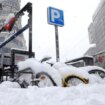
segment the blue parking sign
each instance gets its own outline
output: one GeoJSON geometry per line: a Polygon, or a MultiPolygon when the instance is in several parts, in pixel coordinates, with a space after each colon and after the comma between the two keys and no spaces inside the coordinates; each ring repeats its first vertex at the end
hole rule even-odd
{"type": "Polygon", "coordinates": [[[49,7],[48,10],[48,15],[47,13],[48,17],[48,24],[50,24],[60,26],[64,26],[64,20],[63,11],[52,7],[49,7]]]}

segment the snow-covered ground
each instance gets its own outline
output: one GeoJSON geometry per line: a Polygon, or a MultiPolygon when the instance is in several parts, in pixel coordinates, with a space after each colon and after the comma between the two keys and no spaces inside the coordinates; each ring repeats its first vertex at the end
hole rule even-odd
{"type": "Polygon", "coordinates": [[[105,85],[103,84],[97,84],[79,85],[74,87],[74,86],[66,88],[60,87],[53,87],[39,88],[35,86],[29,86],[28,88],[24,89],[18,88],[18,84],[17,86],[15,82],[14,84],[13,82],[12,87],[10,82],[5,82],[7,83],[2,83],[0,86],[0,105],[105,105],[105,85]],[[14,89],[13,87],[14,85],[14,89]],[[4,84],[6,85],[3,85],[4,84]]]}
{"type": "Polygon", "coordinates": [[[38,73],[42,71],[49,73],[52,77],[54,79],[58,86],[40,87],[39,89],[37,86],[28,86],[27,88],[20,88],[20,85],[17,83],[16,82],[5,81],[5,82],[3,82],[0,84],[0,105],[105,105],[105,79],[102,80],[101,78],[99,82],[99,78],[97,76],[94,76],[92,77],[92,75],[90,77],[89,74],[86,73],[86,72],[80,72],[78,68],[78,71],[77,70],[75,71],[76,68],[75,67],[70,67],[70,68],[68,68],[68,66],[65,65],[66,64],[58,63],[58,64],[56,64],[52,67],[46,64],[43,64],[35,60],[35,59],[31,59],[24,62],[21,62],[18,64],[19,70],[21,71],[23,69],[28,67],[31,67],[33,73],[38,73]],[[83,76],[83,77],[85,77],[85,78],[89,76],[89,80],[94,81],[94,82],[91,83],[91,82],[89,84],[80,84],[76,86],[64,87],[61,86],[61,76],[60,73],[62,74],[65,74],[65,75],[70,73],[73,73],[73,74],[75,73],[83,76]],[[60,70],[60,73],[59,73],[59,70],[60,70]],[[92,78],[91,80],[90,78],[92,78]],[[95,82],[98,81],[98,82],[95,82]]]}

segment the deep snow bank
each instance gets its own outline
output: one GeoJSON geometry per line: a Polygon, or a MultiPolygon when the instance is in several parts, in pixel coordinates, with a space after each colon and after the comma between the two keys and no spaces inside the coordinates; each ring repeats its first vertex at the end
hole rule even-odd
{"type": "Polygon", "coordinates": [[[28,87],[27,89],[15,88],[5,88],[0,87],[0,105],[105,105],[105,85],[99,84],[95,84],[93,85],[79,85],[75,87],[64,88],[62,87],[48,87],[44,88],[32,87],[28,87]]]}

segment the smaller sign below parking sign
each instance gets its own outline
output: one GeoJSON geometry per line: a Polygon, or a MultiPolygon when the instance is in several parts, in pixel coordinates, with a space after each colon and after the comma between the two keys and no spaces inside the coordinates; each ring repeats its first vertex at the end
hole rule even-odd
{"type": "Polygon", "coordinates": [[[63,11],[52,7],[49,7],[48,10],[48,15],[47,13],[48,17],[48,24],[50,24],[60,26],[64,26],[64,20],[63,11]]]}

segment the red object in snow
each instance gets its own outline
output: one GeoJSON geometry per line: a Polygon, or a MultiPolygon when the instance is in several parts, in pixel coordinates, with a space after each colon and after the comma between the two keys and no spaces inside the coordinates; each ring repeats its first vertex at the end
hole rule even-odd
{"type": "Polygon", "coordinates": [[[8,31],[10,31],[14,23],[15,19],[15,17],[14,17],[10,19],[9,23],[4,26],[4,29],[8,31]]]}

